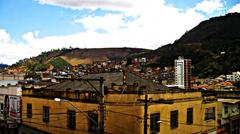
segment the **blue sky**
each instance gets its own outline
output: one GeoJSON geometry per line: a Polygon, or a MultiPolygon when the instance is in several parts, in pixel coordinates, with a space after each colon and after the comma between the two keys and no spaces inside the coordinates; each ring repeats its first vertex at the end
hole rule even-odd
{"type": "Polygon", "coordinates": [[[3,48],[0,52],[0,63],[5,63],[10,64],[14,63],[20,59],[26,58],[40,54],[41,52],[56,48],[69,47],[91,48],[108,47],[138,47],[154,49],[171,42],[181,37],[184,32],[191,29],[202,21],[215,16],[223,15],[229,12],[240,12],[240,0],[190,0],[192,1],[181,0],[95,0],[90,1],[84,0],[0,0],[0,47],[3,48]]]}

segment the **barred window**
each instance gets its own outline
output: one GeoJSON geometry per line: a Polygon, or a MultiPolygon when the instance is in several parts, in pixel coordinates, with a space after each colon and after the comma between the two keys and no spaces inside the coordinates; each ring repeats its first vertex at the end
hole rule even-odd
{"type": "Polygon", "coordinates": [[[47,106],[43,106],[43,122],[49,122],[49,107],[47,106]]]}
{"type": "Polygon", "coordinates": [[[89,112],[88,115],[88,126],[89,124],[88,131],[91,132],[96,132],[98,128],[98,114],[93,112],[89,112]]]}
{"type": "Polygon", "coordinates": [[[32,104],[29,104],[28,102],[27,107],[27,118],[32,118],[32,104]]]}
{"type": "Polygon", "coordinates": [[[170,120],[171,121],[170,124],[171,129],[179,127],[178,126],[178,110],[174,111],[171,111],[170,120]]]}
{"type": "Polygon", "coordinates": [[[193,124],[193,108],[188,108],[187,111],[187,124],[193,124]]]}
{"type": "Polygon", "coordinates": [[[160,118],[160,113],[153,113],[155,114],[151,114],[150,117],[150,129],[151,133],[155,133],[160,132],[160,122],[159,124],[160,118]]]}
{"type": "Polygon", "coordinates": [[[211,119],[215,120],[215,107],[208,107],[210,108],[206,108],[205,111],[205,120],[210,120],[211,119]]]}
{"type": "Polygon", "coordinates": [[[68,110],[67,113],[67,128],[74,130],[76,129],[76,112],[72,110],[68,110]]]}

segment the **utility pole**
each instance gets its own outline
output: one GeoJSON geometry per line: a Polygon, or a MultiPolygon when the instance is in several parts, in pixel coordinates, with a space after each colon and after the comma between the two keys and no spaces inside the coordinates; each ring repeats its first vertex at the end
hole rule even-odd
{"type": "Polygon", "coordinates": [[[148,109],[149,103],[153,103],[168,104],[173,104],[173,100],[163,100],[165,99],[152,100],[152,98],[149,98],[148,100],[148,94],[145,94],[145,98],[143,99],[138,99],[138,101],[143,102],[144,102],[144,134],[147,134],[148,132],[148,123],[147,125],[148,119],[148,109]]]}
{"type": "Polygon", "coordinates": [[[149,99],[148,101],[148,96],[149,95],[145,94],[144,105],[144,134],[147,134],[147,127],[148,113],[148,103],[149,99]]]}
{"type": "Polygon", "coordinates": [[[103,84],[105,80],[104,79],[103,77],[100,77],[100,79],[83,79],[79,78],[76,80],[82,81],[86,81],[96,92],[99,97],[99,108],[100,118],[100,122],[98,126],[99,128],[99,132],[100,134],[104,134],[104,126],[105,128],[104,120],[105,116],[104,118],[105,115],[104,110],[105,112],[104,97],[104,84],[103,84]],[[97,88],[94,87],[94,86],[90,81],[99,81],[100,83],[99,91],[97,88]]]}
{"type": "Polygon", "coordinates": [[[100,115],[100,134],[104,134],[104,124],[105,126],[104,121],[104,110],[105,112],[104,106],[105,108],[104,103],[104,88],[103,81],[104,81],[103,77],[100,77],[100,96],[99,105],[100,109],[99,107],[100,115]]]}
{"type": "Polygon", "coordinates": [[[148,126],[147,122],[148,118],[148,105],[149,99],[148,101],[148,96],[149,95],[145,94],[145,99],[144,100],[142,99],[138,99],[138,101],[143,102],[144,102],[144,134],[147,134],[148,126]]]}

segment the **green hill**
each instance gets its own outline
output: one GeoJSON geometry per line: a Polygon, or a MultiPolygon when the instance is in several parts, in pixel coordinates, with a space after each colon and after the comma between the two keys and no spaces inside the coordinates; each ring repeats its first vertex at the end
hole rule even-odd
{"type": "Polygon", "coordinates": [[[197,76],[204,77],[214,77],[221,74],[226,74],[236,71],[240,70],[240,24],[240,13],[232,13],[225,16],[217,17],[201,22],[200,24],[191,30],[185,33],[180,39],[176,40],[173,44],[169,44],[159,48],[151,52],[148,52],[140,56],[146,56],[155,60],[147,65],[151,66],[158,66],[162,67],[167,66],[173,66],[175,60],[178,56],[182,56],[192,59],[193,69],[193,74],[197,76]]]}
{"type": "Polygon", "coordinates": [[[66,68],[70,68],[73,66],[66,61],[60,57],[57,57],[53,59],[48,62],[49,64],[53,65],[54,68],[58,68],[61,69],[66,68]]]}
{"type": "Polygon", "coordinates": [[[80,64],[91,64],[91,63],[99,61],[114,60],[124,59],[126,57],[131,54],[150,51],[146,49],[134,48],[129,48],[123,47],[125,48],[96,48],[90,49],[70,48],[65,48],[52,50],[47,52],[43,52],[39,55],[38,56],[27,59],[21,60],[11,66],[10,68],[25,68],[25,71],[40,71],[47,70],[50,66],[51,65],[56,69],[61,69],[75,65],[80,64]]]}

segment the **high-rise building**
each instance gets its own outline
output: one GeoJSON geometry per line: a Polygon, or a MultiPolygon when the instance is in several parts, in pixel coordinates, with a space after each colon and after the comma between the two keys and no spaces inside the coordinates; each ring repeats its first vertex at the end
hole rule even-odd
{"type": "Polygon", "coordinates": [[[179,86],[179,88],[187,89],[191,89],[191,59],[185,59],[182,57],[178,57],[177,61],[176,59],[175,62],[175,84],[179,86]]]}

